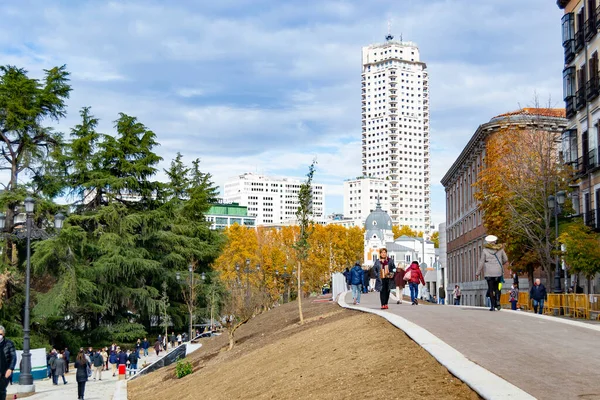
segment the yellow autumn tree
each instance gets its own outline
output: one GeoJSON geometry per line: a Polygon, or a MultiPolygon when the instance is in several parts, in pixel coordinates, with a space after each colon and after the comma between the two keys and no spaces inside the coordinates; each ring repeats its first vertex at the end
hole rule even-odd
{"type": "Polygon", "coordinates": [[[561,163],[558,154],[559,132],[546,130],[540,110],[548,109],[529,109],[535,111],[519,115],[518,123],[513,123],[508,119],[506,126],[490,135],[486,142],[484,165],[475,184],[476,189],[475,196],[479,203],[479,207],[484,211],[483,218],[484,225],[488,233],[496,235],[505,245],[513,270],[527,271],[531,278],[534,267],[541,266],[551,283],[554,241],[550,239],[553,237],[552,210],[548,209],[547,200],[548,196],[565,187],[570,173],[561,163]]]}
{"type": "Polygon", "coordinates": [[[399,226],[396,225],[392,226],[392,231],[394,235],[394,239],[396,239],[402,236],[417,237],[423,237],[423,232],[421,231],[416,231],[410,228],[409,226],[405,225],[399,226]]]}

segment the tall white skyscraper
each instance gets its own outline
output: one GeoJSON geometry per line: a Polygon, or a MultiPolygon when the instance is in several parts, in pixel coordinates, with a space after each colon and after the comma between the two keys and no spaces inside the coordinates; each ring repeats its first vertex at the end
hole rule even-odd
{"type": "MultiPolygon", "coordinates": [[[[303,181],[287,178],[278,178],[252,173],[245,173],[228,179],[224,186],[224,203],[237,203],[248,208],[248,215],[256,217],[256,225],[273,224],[279,224],[283,222],[296,219],[296,213],[299,205],[298,194],[303,181]]],[[[324,220],[324,185],[313,183],[312,188],[313,195],[312,210],[313,220],[318,221],[324,220]]]]}
{"type": "Polygon", "coordinates": [[[352,179],[345,180],[343,185],[344,191],[343,205],[344,211],[344,217],[362,221],[361,225],[369,214],[376,209],[377,202],[384,211],[389,211],[389,195],[388,182],[384,179],[379,179],[367,177],[359,177],[352,179]]]}
{"type": "Polygon", "coordinates": [[[419,50],[415,43],[394,40],[393,35],[388,35],[384,43],[362,47],[362,175],[387,180],[389,195],[389,213],[395,225],[406,225],[416,230],[429,232],[431,223],[430,204],[429,94],[428,76],[425,63],[420,61],[419,50]]]}

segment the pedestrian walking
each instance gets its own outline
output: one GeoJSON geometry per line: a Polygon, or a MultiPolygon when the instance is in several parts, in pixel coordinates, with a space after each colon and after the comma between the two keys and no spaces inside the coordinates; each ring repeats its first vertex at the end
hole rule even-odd
{"type": "Polygon", "coordinates": [[[345,278],[347,290],[350,290],[351,281],[350,272],[349,268],[345,268],[343,274],[345,278]]]}
{"type": "Polygon", "coordinates": [[[424,278],[417,261],[412,261],[410,265],[406,270],[406,272],[403,278],[408,281],[410,292],[412,305],[418,305],[418,291],[419,283],[425,285],[424,278]]]}
{"type": "Polygon", "coordinates": [[[460,305],[460,301],[462,294],[459,285],[455,285],[455,287],[452,293],[453,297],[453,304],[456,306],[460,305]]]}
{"type": "Polygon", "coordinates": [[[442,286],[440,286],[438,290],[438,304],[445,305],[446,292],[444,287],[442,286]]]}
{"type": "Polygon", "coordinates": [[[53,350],[50,355],[49,364],[51,372],[51,377],[53,384],[54,385],[58,385],[58,379],[56,373],[56,366],[57,354],[55,350],[53,350]]]}
{"type": "Polygon", "coordinates": [[[118,355],[118,365],[127,365],[128,359],[128,355],[125,350],[126,349],[122,349],[118,355]]]}
{"type": "Polygon", "coordinates": [[[74,366],[76,370],[76,379],[78,386],[78,399],[84,400],[85,390],[86,383],[88,379],[88,371],[91,367],[82,348],[77,355],[74,366]]]}
{"type": "Polygon", "coordinates": [[[17,358],[14,343],[6,337],[6,332],[4,327],[0,325],[0,399],[5,399],[7,394],[6,390],[9,383],[12,379],[12,374],[15,368],[17,358]]]}
{"type": "Polygon", "coordinates": [[[396,267],[396,271],[394,275],[394,280],[396,288],[397,305],[398,304],[402,304],[403,300],[403,296],[402,293],[405,287],[406,283],[406,282],[403,278],[406,272],[403,268],[399,267],[396,267]]]}
{"type": "Polygon", "coordinates": [[[130,365],[129,372],[130,377],[132,375],[131,374],[135,375],[137,373],[137,369],[139,357],[137,351],[133,351],[129,354],[128,359],[130,365]]]}
{"type": "Polygon", "coordinates": [[[171,348],[175,348],[175,346],[177,338],[173,331],[170,338],[171,344],[171,348]]]}
{"type": "Polygon", "coordinates": [[[519,294],[518,283],[516,282],[512,284],[511,290],[509,296],[509,300],[511,304],[511,309],[513,310],[517,310],[518,296],[519,294]]]}
{"type": "Polygon", "coordinates": [[[142,341],[142,345],[143,353],[144,357],[148,357],[148,350],[150,346],[149,342],[146,337],[145,339],[144,337],[143,343],[142,341]]]}
{"type": "Polygon", "coordinates": [[[540,279],[536,279],[534,284],[530,290],[530,298],[533,302],[534,313],[543,314],[544,307],[544,303],[547,298],[547,292],[545,286],[541,283],[540,279]]]}
{"type": "Polygon", "coordinates": [[[381,309],[388,309],[389,295],[394,282],[393,277],[394,277],[395,267],[394,260],[388,257],[387,248],[381,248],[379,252],[379,258],[375,262],[373,267],[377,275],[381,280],[381,288],[380,295],[381,309]]]}
{"type": "Polygon", "coordinates": [[[496,243],[498,238],[492,234],[485,237],[485,242],[478,265],[476,276],[476,280],[483,274],[488,286],[487,295],[490,299],[490,311],[500,310],[499,297],[499,285],[504,281],[503,276],[504,265],[508,264],[508,259],[502,245],[496,243]]]}
{"type": "Polygon", "coordinates": [[[179,347],[182,343],[182,336],[183,335],[179,334],[177,336],[177,344],[179,347]]]}
{"type": "Polygon", "coordinates": [[[161,348],[161,343],[159,339],[158,338],[154,344],[154,348],[156,355],[156,356],[160,356],[159,355],[161,348]]]}
{"type": "Polygon", "coordinates": [[[135,351],[137,354],[139,359],[140,355],[140,352],[142,348],[142,343],[140,338],[138,338],[136,343],[135,346],[135,351]]]}
{"type": "Polygon", "coordinates": [[[68,373],[69,371],[70,356],[70,352],[68,348],[66,347],[65,346],[64,353],[65,369],[65,373],[68,373]]]}
{"type": "Polygon", "coordinates": [[[352,292],[353,300],[353,304],[360,304],[361,292],[361,288],[363,280],[363,271],[359,261],[356,261],[355,265],[350,272],[350,281],[352,292]]]}
{"type": "Polygon", "coordinates": [[[65,374],[66,368],[65,364],[66,364],[64,356],[64,354],[58,354],[56,362],[56,368],[55,372],[56,372],[57,381],[58,381],[58,377],[62,377],[63,384],[65,385],[69,382],[66,381],[65,374]]]}
{"type": "Polygon", "coordinates": [[[114,377],[116,376],[118,361],[118,357],[116,349],[115,350],[110,352],[109,359],[109,363],[111,368],[112,374],[113,378],[114,377]]]}
{"type": "Polygon", "coordinates": [[[369,270],[369,289],[371,292],[375,291],[376,283],[377,279],[377,275],[373,267],[370,267],[369,270]]]}
{"type": "Polygon", "coordinates": [[[369,282],[368,267],[367,269],[363,269],[363,276],[362,289],[362,293],[364,294],[368,293],[369,287],[369,282]]]}
{"type": "Polygon", "coordinates": [[[102,347],[102,357],[104,361],[103,369],[106,371],[110,370],[109,369],[108,366],[109,362],[109,358],[108,354],[107,349],[105,346],[103,349],[102,347]]]}
{"type": "Polygon", "coordinates": [[[96,380],[96,376],[101,382],[102,378],[102,372],[104,365],[104,360],[102,356],[102,349],[98,349],[98,351],[94,354],[92,359],[93,361],[93,365],[94,369],[93,374],[93,380],[96,380]]]}

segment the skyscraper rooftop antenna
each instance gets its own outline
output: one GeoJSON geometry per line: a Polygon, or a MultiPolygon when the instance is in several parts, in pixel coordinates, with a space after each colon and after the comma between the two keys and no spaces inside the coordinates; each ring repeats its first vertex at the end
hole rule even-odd
{"type": "Polygon", "coordinates": [[[385,41],[390,41],[394,39],[394,37],[391,33],[391,19],[392,18],[388,19],[388,32],[385,38],[387,40],[385,41]]]}

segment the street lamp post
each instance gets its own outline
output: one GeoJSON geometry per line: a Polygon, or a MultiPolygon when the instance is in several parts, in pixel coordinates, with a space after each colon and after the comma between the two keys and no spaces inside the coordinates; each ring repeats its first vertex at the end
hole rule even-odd
{"type": "MultiPolygon", "coordinates": [[[[565,198],[566,192],[561,190],[556,192],[555,195],[548,196],[547,202],[548,206],[553,212],[555,223],[555,238],[557,242],[558,240],[559,233],[558,226],[558,217],[561,212],[561,206],[565,203],[565,198]]],[[[557,250],[555,257],[555,265],[554,286],[553,293],[562,293],[561,280],[561,274],[559,264],[559,255],[557,250]]]]}
{"type": "MultiPolygon", "coordinates": [[[[32,197],[27,197],[24,202],[26,215],[26,268],[25,291],[24,319],[23,330],[23,345],[22,360],[20,369],[19,384],[20,385],[19,392],[23,393],[34,392],[35,388],[31,371],[30,333],[30,298],[31,266],[30,262],[31,254],[31,243],[32,217],[35,206],[35,201],[32,197]]],[[[54,221],[55,229],[59,231],[62,227],[65,217],[62,213],[58,213],[55,217],[54,221]]],[[[0,230],[4,230],[6,221],[6,215],[0,212],[0,230]]]]}

